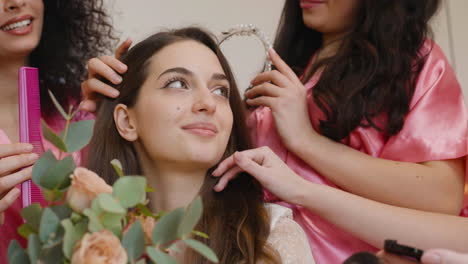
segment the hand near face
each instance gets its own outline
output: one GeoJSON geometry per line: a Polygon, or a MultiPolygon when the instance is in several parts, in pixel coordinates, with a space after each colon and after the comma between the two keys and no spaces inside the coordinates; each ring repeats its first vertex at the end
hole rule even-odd
{"type": "Polygon", "coordinates": [[[116,85],[120,83],[122,80],[121,74],[124,74],[127,70],[127,66],[119,60],[128,50],[132,44],[132,40],[128,38],[122,43],[119,46],[115,52],[115,57],[109,56],[103,56],[99,58],[93,58],[88,61],[88,79],[81,84],[82,93],[84,98],[80,106],[82,110],[90,112],[95,112],[97,108],[98,98],[99,94],[113,98],[115,98],[120,94],[117,90],[100,80],[99,76],[116,85]]]}
{"type": "Polygon", "coordinates": [[[312,133],[315,133],[309,119],[306,93],[306,89],[294,72],[290,68],[272,48],[269,55],[277,70],[261,73],[252,82],[253,88],[249,89],[245,94],[247,104],[251,106],[267,106],[271,109],[279,135],[284,143],[289,148],[304,137],[308,136],[312,133]]]}
{"type": "Polygon", "coordinates": [[[227,185],[229,181],[235,177],[240,172],[244,171],[250,174],[258,180],[262,186],[279,198],[290,203],[296,203],[298,195],[303,186],[307,186],[307,181],[299,176],[294,172],[268,147],[263,147],[235,153],[220,163],[218,167],[213,173],[214,178],[222,176],[218,184],[214,187],[215,191],[222,191],[227,185]]]}

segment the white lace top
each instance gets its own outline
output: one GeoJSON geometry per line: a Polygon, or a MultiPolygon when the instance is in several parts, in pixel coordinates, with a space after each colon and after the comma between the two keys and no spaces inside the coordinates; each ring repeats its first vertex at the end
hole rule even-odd
{"type": "Polygon", "coordinates": [[[266,203],[266,207],[270,215],[270,225],[271,231],[266,243],[278,252],[281,258],[283,264],[314,264],[315,262],[313,257],[311,251],[307,237],[300,225],[293,220],[292,210],[286,207],[275,204],[266,203]]]}

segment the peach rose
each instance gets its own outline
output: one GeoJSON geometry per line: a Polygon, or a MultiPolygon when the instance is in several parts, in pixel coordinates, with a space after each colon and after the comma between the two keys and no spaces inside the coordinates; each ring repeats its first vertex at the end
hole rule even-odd
{"type": "Polygon", "coordinates": [[[87,208],[91,207],[91,201],[101,193],[112,193],[112,187],[110,186],[101,178],[95,173],[85,168],[79,167],[74,170],[74,172],[70,177],[72,180],[70,188],[67,192],[66,199],[71,208],[76,211],[81,213],[87,208]]]}
{"type": "Polygon", "coordinates": [[[119,239],[109,230],[101,230],[103,231],[92,233],[93,234],[88,233],[78,242],[74,249],[71,260],[71,264],[87,264],[91,263],[96,264],[126,264],[128,259],[126,251],[122,246],[119,239]]]}

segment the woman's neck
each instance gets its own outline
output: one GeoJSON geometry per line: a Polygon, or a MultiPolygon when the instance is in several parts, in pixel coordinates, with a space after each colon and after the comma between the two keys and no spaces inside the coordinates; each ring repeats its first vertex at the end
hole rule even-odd
{"type": "Polygon", "coordinates": [[[145,164],[148,166],[143,165],[143,172],[147,179],[148,183],[155,191],[148,194],[151,202],[152,211],[170,211],[182,207],[189,205],[199,192],[203,184],[207,170],[205,169],[191,169],[183,168],[179,165],[169,166],[164,167],[153,165],[156,163],[153,162],[145,164]]]}

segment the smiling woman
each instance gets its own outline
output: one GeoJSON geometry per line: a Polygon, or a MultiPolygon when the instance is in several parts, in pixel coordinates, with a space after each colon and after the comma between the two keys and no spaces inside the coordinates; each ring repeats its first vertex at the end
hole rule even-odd
{"type": "MultiPolygon", "coordinates": [[[[292,219],[291,211],[283,207],[264,204],[261,185],[248,174],[242,174],[223,193],[215,193],[212,189],[217,181],[209,173],[221,160],[237,151],[248,149],[250,145],[245,129],[242,102],[229,66],[213,38],[208,34],[196,28],[187,28],[179,30],[157,33],[136,45],[122,59],[128,66],[128,71],[123,77],[123,82],[116,87],[121,95],[116,99],[104,98],[98,111],[94,137],[91,143],[91,153],[88,167],[110,182],[116,179],[115,173],[107,164],[111,160],[117,157],[122,163],[126,175],[143,174],[156,192],[150,194],[150,203],[153,211],[168,210],[188,205],[197,194],[201,195],[204,205],[204,215],[196,229],[205,232],[210,238],[204,242],[216,252],[221,263],[314,263],[304,232],[292,219]]],[[[186,263],[207,263],[203,259],[188,249],[182,247],[182,253],[172,255],[186,263]]]]}
{"type": "MultiPolygon", "coordinates": [[[[98,55],[112,45],[112,28],[109,20],[104,10],[102,0],[69,0],[65,1],[21,0],[0,0],[0,235],[0,263],[6,263],[6,253],[9,241],[16,238],[25,245],[25,240],[16,234],[16,230],[23,222],[20,213],[21,205],[20,190],[14,187],[31,177],[31,168],[38,156],[32,153],[32,145],[17,143],[19,139],[18,122],[18,71],[21,66],[30,66],[39,68],[39,74],[42,118],[55,130],[61,130],[65,124],[59,116],[47,94],[48,89],[53,92],[62,105],[78,104],[80,100],[80,83],[85,76],[86,70],[84,60],[98,55]]],[[[84,112],[75,116],[79,119],[86,118],[84,112]]],[[[44,142],[46,148],[51,146],[44,142]]]]}

